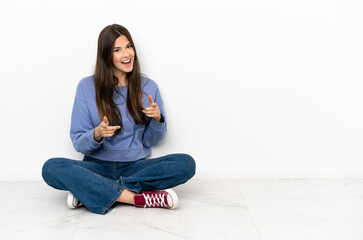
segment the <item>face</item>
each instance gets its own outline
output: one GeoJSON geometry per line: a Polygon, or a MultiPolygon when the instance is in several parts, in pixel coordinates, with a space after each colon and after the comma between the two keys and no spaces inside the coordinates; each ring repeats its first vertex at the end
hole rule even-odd
{"type": "Polygon", "coordinates": [[[133,66],[135,53],[133,47],[131,43],[126,36],[122,35],[121,36],[117,38],[114,45],[113,54],[113,72],[116,76],[120,74],[122,75],[130,72],[133,70],[133,66]]]}

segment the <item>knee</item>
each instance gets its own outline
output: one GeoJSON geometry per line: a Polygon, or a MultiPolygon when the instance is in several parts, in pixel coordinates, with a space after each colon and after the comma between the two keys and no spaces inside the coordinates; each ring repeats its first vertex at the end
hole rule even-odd
{"type": "Polygon", "coordinates": [[[195,175],[196,169],[196,165],[195,161],[192,156],[191,156],[187,154],[180,154],[180,158],[182,159],[182,165],[183,163],[182,169],[184,169],[184,172],[189,179],[193,177],[195,175]]]}
{"type": "Polygon", "coordinates": [[[66,159],[60,158],[50,158],[52,159],[48,159],[44,164],[42,168],[42,176],[45,182],[49,182],[54,178],[57,173],[58,170],[59,172],[60,167],[66,163],[66,159]]]}

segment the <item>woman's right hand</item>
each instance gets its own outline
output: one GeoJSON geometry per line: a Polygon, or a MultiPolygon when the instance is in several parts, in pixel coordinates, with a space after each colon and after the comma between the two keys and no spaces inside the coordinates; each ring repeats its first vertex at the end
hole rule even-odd
{"type": "Polygon", "coordinates": [[[112,137],[117,129],[120,129],[120,126],[109,126],[109,124],[108,120],[106,116],[104,116],[104,118],[100,125],[95,128],[94,133],[94,137],[95,141],[100,142],[103,137],[112,137]]]}

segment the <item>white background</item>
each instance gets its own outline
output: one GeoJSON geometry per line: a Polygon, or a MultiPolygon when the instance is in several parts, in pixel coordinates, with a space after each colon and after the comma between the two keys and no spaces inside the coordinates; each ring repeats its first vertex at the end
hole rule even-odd
{"type": "Polygon", "coordinates": [[[117,23],[126,26],[133,36],[140,59],[142,72],[158,83],[167,110],[168,132],[163,143],[153,150],[153,157],[178,152],[190,153],[197,162],[197,176],[254,178],[327,177],[363,177],[363,167],[363,70],[363,2],[347,0],[310,0],[292,1],[286,0],[206,1],[151,1],[147,0],[133,1],[92,1],[0,0],[0,104],[1,110],[0,137],[1,155],[0,180],[40,180],[42,164],[50,157],[67,157],[80,160],[82,155],[75,152],[69,137],[70,119],[76,86],[81,78],[93,74],[98,34],[107,25],[117,23]]]}

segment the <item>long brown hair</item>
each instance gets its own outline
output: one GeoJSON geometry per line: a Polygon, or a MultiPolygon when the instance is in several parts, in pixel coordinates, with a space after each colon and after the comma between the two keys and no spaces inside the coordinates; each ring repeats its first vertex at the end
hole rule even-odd
{"type": "Polygon", "coordinates": [[[123,128],[121,112],[117,107],[113,100],[115,90],[118,80],[112,73],[112,60],[114,44],[117,38],[122,35],[126,36],[132,45],[135,53],[134,58],[133,70],[129,73],[127,73],[128,87],[126,101],[128,110],[133,119],[136,124],[146,124],[146,118],[142,111],[143,110],[140,68],[135,46],[130,33],[125,27],[117,24],[106,26],[100,33],[98,40],[97,60],[96,62],[94,79],[95,79],[96,102],[100,120],[103,121],[103,117],[107,116],[110,125],[114,126],[118,125],[122,127],[115,132],[114,136],[121,133],[123,128]]]}

